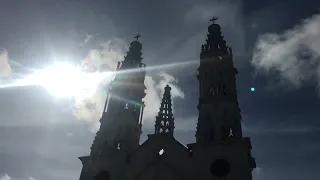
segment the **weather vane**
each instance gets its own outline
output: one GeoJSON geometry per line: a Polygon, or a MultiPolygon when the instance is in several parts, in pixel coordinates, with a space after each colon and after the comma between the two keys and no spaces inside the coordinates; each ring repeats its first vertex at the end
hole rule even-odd
{"type": "Polygon", "coordinates": [[[210,21],[210,22],[214,23],[217,19],[220,19],[213,16],[212,20],[211,18],[210,21]]]}
{"type": "Polygon", "coordinates": [[[137,42],[140,37],[141,37],[139,33],[134,37],[136,40],[137,42]]]}

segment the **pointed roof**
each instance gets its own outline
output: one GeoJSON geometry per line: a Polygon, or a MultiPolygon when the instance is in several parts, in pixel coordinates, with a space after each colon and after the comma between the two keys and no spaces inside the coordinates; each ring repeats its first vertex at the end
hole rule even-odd
{"type": "Polygon", "coordinates": [[[134,37],[136,39],[130,43],[129,50],[124,58],[124,60],[121,65],[121,69],[128,69],[141,67],[143,66],[142,59],[142,44],[138,41],[140,37],[141,37],[139,33],[134,37]]]}
{"type": "Polygon", "coordinates": [[[206,42],[203,46],[202,44],[201,52],[201,56],[221,56],[221,57],[232,54],[231,48],[228,47],[225,40],[224,41],[224,37],[222,34],[220,25],[216,23],[216,20],[218,20],[218,18],[214,17],[211,19],[210,20],[211,24],[208,28],[208,33],[207,37],[206,42]]]}
{"type": "Polygon", "coordinates": [[[167,85],[164,89],[166,89],[165,90],[159,111],[159,112],[156,118],[155,127],[155,134],[168,134],[166,133],[173,135],[174,131],[174,119],[172,111],[171,97],[170,90],[171,92],[171,87],[167,85]]]}

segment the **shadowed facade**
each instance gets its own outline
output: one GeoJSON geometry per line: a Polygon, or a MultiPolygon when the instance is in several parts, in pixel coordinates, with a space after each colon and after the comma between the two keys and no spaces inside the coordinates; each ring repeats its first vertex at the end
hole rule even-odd
{"type": "Polygon", "coordinates": [[[216,18],[212,18],[212,23],[209,27],[206,42],[201,48],[199,72],[197,76],[200,90],[198,109],[199,113],[196,136],[196,142],[185,146],[178,142],[174,137],[174,121],[170,91],[170,87],[166,85],[158,115],[155,119],[155,133],[149,135],[147,140],[143,144],[139,145],[144,104],[142,100],[145,95],[144,90],[145,66],[142,62],[141,52],[142,46],[138,41],[139,35],[130,45],[129,51],[123,62],[118,64],[117,70],[137,69],[133,72],[117,74],[112,84],[101,121],[101,126],[92,145],[90,156],[80,157],[83,165],[80,180],[163,180],[183,180],[187,179],[192,180],[213,180],[252,180],[251,171],[256,167],[254,159],[251,155],[251,146],[250,139],[242,136],[240,110],[238,106],[235,76],[238,70],[234,67],[232,51],[227,45],[222,35],[220,26],[215,23],[216,18]]]}

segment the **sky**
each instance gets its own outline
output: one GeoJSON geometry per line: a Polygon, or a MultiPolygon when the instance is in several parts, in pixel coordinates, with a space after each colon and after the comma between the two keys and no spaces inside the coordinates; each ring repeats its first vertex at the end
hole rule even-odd
{"type": "MultiPolygon", "coordinates": [[[[285,179],[298,180],[302,179],[315,180],[320,178],[320,140],[319,106],[320,84],[320,2],[315,0],[267,1],[241,0],[174,0],[151,1],[143,0],[130,1],[116,0],[0,0],[0,82],[4,84],[13,79],[22,78],[31,73],[33,69],[41,69],[51,65],[56,59],[77,65],[91,59],[95,65],[103,65],[108,70],[114,70],[118,61],[123,59],[130,43],[138,31],[141,35],[140,41],[143,45],[143,61],[149,67],[159,67],[148,70],[145,82],[147,89],[145,115],[143,121],[143,130],[142,141],[146,139],[146,134],[153,132],[154,121],[159,107],[164,85],[169,84],[172,88],[174,114],[176,121],[175,137],[184,144],[193,143],[198,113],[196,107],[198,103],[198,83],[196,78],[200,49],[205,40],[209,20],[213,15],[217,16],[228,45],[233,48],[235,66],[238,68],[237,87],[244,135],[251,138],[253,148],[252,153],[256,159],[257,167],[253,174],[255,180],[281,180],[285,179]],[[251,87],[255,88],[254,92],[249,91],[251,87]]],[[[98,92],[85,99],[57,97],[42,86],[0,88],[0,180],[78,180],[82,166],[78,157],[88,155],[96,131],[98,130],[105,94],[98,92]]]]}

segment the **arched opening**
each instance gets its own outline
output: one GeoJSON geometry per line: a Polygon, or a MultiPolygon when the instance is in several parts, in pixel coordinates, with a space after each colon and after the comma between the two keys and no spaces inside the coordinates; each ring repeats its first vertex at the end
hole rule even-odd
{"type": "Polygon", "coordinates": [[[228,94],[228,92],[225,84],[223,84],[222,90],[223,88],[223,93],[226,97],[228,94]]]}
{"type": "Polygon", "coordinates": [[[229,129],[229,138],[232,138],[234,136],[233,131],[233,130],[230,126],[229,129]]]}
{"type": "Polygon", "coordinates": [[[230,171],[230,165],[228,161],[224,159],[216,159],[211,165],[210,170],[213,176],[220,178],[222,178],[228,175],[230,171]]]}
{"type": "Polygon", "coordinates": [[[94,180],[110,180],[110,173],[108,171],[104,170],[105,171],[100,171],[94,178],[94,180]]]}

